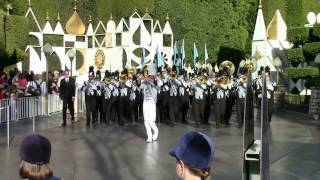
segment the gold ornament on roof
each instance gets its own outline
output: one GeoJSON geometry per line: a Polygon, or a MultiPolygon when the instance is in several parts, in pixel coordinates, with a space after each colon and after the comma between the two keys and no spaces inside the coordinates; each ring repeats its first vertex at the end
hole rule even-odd
{"type": "Polygon", "coordinates": [[[168,12],[166,16],[166,21],[169,21],[170,19],[168,12]]]}
{"type": "Polygon", "coordinates": [[[102,50],[98,50],[97,52],[96,50],[95,57],[95,65],[99,71],[100,70],[103,68],[105,61],[105,56],[103,51],[102,50]]]}
{"type": "Polygon", "coordinates": [[[66,25],[66,29],[67,33],[77,35],[83,35],[85,33],[86,29],[86,28],[77,11],[76,1],[75,0],[74,12],[73,14],[67,22],[66,25]]]}
{"type": "Polygon", "coordinates": [[[58,11],[57,20],[56,18],[57,22],[60,22],[61,21],[60,14],[58,11]]]}
{"type": "Polygon", "coordinates": [[[50,21],[49,12],[46,12],[46,21],[50,21]]]}
{"type": "Polygon", "coordinates": [[[253,57],[254,57],[255,60],[259,60],[262,59],[263,56],[261,52],[260,51],[256,51],[253,57]]]}
{"type": "Polygon", "coordinates": [[[28,7],[32,7],[32,5],[31,0],[28,0],[28,7]]]}

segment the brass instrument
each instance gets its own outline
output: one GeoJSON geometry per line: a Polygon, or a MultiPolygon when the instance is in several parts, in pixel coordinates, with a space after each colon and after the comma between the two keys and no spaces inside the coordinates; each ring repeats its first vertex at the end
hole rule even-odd
{"type": "Polygon", "coordinates": [[[125,74],[121,74],[119,81],[121,82],[125,82],[128,81],[128,76],[125,74]]]}
{"type": "Polygon", "coordinates": [[[203,84],[207,83],[207,78],[204,76],[199,76],[197,80],[199,80],[197,81],[203,84]]]}
{"type": "Polygon", "coordinates": [[[171,71],[170,76],[174,79],[178,78],[177,77],[177,73],[175,71],[171,71]]]}
{"type": "Polygon", "coordinates": [[[136,69],[132,68],[131,67],[128,71],[128,78],[132,79],[133,77],[136,73],[136,69]]]}
{"type": "Polygon", "coordinates": [[[231,61],[225,60],[227,61],[223,61],[219,66],[219,70],[224,70],[226,68],[228,72],[230,75],[234,74],[235,70],[235,66],[231,61]]]}
{"type": "Polygon", "coordinates": [[[257,67],[257,65],[256,61],[252,60],[247,60],[244,65],[245,69],[246,68],[251,72],[252,72],[256,71],[257,67]]]}

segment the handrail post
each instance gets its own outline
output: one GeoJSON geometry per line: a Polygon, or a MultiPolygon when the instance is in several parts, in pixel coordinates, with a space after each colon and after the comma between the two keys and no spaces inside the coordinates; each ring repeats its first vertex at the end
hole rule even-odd
{"type": "Polygon", "coordinates": [[[10,122],[10,106],[7,106],[7,145],[9,149],[10,145],[10,125],[8,124],[10,124],[9,120],[10,122]]]}

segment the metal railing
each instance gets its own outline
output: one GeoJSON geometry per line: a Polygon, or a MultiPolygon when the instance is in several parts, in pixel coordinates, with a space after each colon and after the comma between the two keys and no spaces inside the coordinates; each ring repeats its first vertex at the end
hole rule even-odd
{"type": "MultiPolygon", "coordinates": [[[[5,113],[4,111],[0,111],[0,123],[3,123],[9,120],[11,121],[25,119],[30,119],[37,116],[44,116],[63,111],[62,110],[62,102],[58,94],[50,94],[47,96],[25,97],[17,98],[12,98],[4,99],[0,100],[0,108],[8,107],[10,113],[5,113]]],[[[84,113],[84,94],[80,91],[76,91],[76,97],[74,105],[75,113],[84,113]]]]}

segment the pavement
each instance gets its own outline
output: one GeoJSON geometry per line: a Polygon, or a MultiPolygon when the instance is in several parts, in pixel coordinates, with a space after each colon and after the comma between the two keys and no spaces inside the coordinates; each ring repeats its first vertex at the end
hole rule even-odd
{"type": "MultiPolygon", "coordinates": [[[[48,117],[37,117],[36,122],[36,132],[49,138],[52,143],[52,152],[51,165],[55,175],[66,180],[176,180],[175,165],[176,160],[168,155],[168,151],[175,146],[180,136],[189,131],[200,131],[209,135],[214,141],[216,145],[215,159],[212,168],[213,179],[226,180],[241,180],[242,164],[242,129],[236,127],[234,114],[231,120],[231,127],[216,129],[214,121],[209,125],[202,125],[196,128],[192,125],[178,124],[174,127],[170,127],[165,124],[158,124],[159,130],[159,140],[152,143],[145,143],[146,137],[143,123],[128,124],[122,127],[114,123],[109,125],[99,124],[91,128],[86,127],[83,113],[78,115],[76,124],[65,127],[60,127],[62,114],[55,114],[48,117]]],[[[270,137],[270,180],[315,180],[320,179],[320,122],[308,119],[304,114],[282,110],[275,113],[272,119],[270,137]]],[[[21,120],[10,124],[11,135],[10,149],[6,144],[6,124],[0,125],[0,180],[16,180],[20,179],[18,175],[19,159],[19,146],[23,138],[32,132],[32,120],[21,120]]],[[[259,123],[256,123],[255,134],[258,140],[260,136],[260,130],[259,123]]]]}

